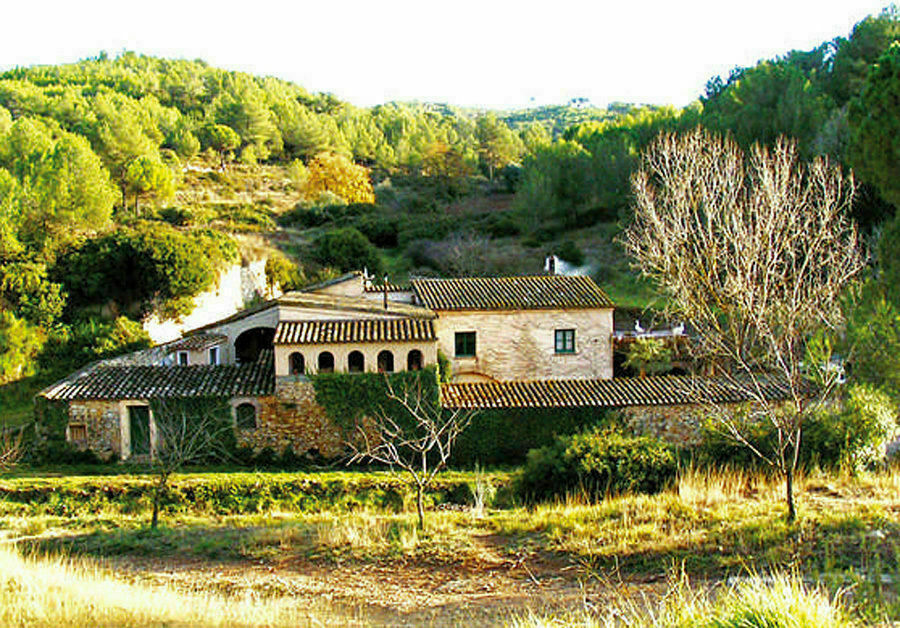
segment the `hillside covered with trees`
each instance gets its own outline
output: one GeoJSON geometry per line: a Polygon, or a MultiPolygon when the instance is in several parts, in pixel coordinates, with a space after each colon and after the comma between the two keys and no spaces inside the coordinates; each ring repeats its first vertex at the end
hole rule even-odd
{"type": "MultiPolygon", "coordinates": [[[[148,343],[139,321],[150,312],[175,319],[190,309],[193,296],[212,286],[224,266],[255,256],[266,256],[269,280],[287,290],[361,265],[399,281],[408,276],[538,272],[544,255],[553,252],[590,272],[621,304],[645,307],[655,296],[626,265],[617,237],[630,218],[630,177],[644,148],[661,132],[703,127],[732,136],[740,145],[771,144],[781,135],[795,139],[804,158],[826,155],[857,174],[855,217],[877,252],[874,276],[859,312],[886,334],[898,319],[896,248],[900,242],[897,129],[900,124],[900,14],[893,6],[860,22],[851,32],[808,51],[795,51],[709,80],[705,92],[686,108],[617,104],[601,109],[584,102],[516,111],[485,112],[427,103],[392,103],[364,109],[279,79],[218,69],[199,61],[161,59],[125,53],[113,59],[104,54],[72,64],[11,69],[0,75],[0,387],[6,407],[25,406],[36,385],[94,359],[148,343]]],[[[899,346],[898,337],[866,337],[872,347],[899,346]]]]}

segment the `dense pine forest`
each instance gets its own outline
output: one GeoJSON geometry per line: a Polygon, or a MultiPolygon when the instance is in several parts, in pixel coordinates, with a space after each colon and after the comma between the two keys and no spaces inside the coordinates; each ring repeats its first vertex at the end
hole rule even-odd
{"type": "Polygon", "coordinates": [[[805,159],[823,155],[855,172],[857,191],[853,214],[871,246],[871,278],[852,302],[849,334],[857,345],[871,348],[854,363],[892,390],[900,389],[883,360],[900,354],[898,273],[900,175],[900,14],[893,6],[858,23],[851,32],[806,51],[793,51],[709,80],[704,93],[686,107],[616,104],[600,109],[583,102],[515,111],[478,111],[431,103],[392,103],[364,109],[279,79],[217,69],[201,61],[159,59],[127,52],[113,59],[104,54],[72,64],[11,69],[0,75],[0,400],[5,412],[27,407],[31,393],[50,379],[93,360],[148,344],[140,320],[151,312],[174,319],[189,311],[193,296],[213,285],[221,268],[241,260],[265,257],[268,280],[290,290],[362,265],[397,282],[411,275],[513,274],[538,271],[547,252],[588,270],[622,305],[642,308],[654,305],[653,293],[626,264],[617,237],[629,220],[630,178],[644,147],[661,132],[680,132],[700,125],[735,138],[743,147],[793,137],[805,159]]]}

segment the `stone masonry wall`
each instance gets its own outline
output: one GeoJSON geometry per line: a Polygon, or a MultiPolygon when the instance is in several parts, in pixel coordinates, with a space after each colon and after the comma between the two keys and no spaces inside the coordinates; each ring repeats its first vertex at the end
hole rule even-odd
{"type": "Polygon", "coordinates": [[[635,434],[653,436],[677,446],[686,447],[700,444],[701,430],[706,415],[702,406],[692,405],[676,405],[674,406],[638,406],[628,407],[621,410],[627,424],[635,434]]]}
{"type": "Polygon", "coordinates": [[[482,311],[441,311],[435,323],[440,350],[453,362],[454,381],[476,381],[485,377],[499,381],[610,378],[613,374],[612,340],[613,326],[612,308],[604,309],[543,310],[490,312],[482,311]],[[469,358],[455,357],[455,333],[476,331],[476,356],[469,358]],[[555,353],[555,331],[559,329],[575,329],[575,353],[555,353]]]}
{"type": "Polygon", "coordinates": [[[90,449],[105,459],[111,456],[119,458],[122,452],[119,406],[118,401],[72,401],[69,406],[69,425],[67,429],[67,438],[75,446],[82,449],[90,449]],[[85,426],[87,439],[83,441],[71,440],[72,426],[81,426],[85,426]]]}
{"type": "Polygon", "coordinates": [[[313,450],[326,457],[335,457],[342,453],[344,446],[341,431],[327,416],[324,409],[316,402],[314,386],[306,378],[294,377],[279,377],[276,382],[276,396],[257,398],[257,427],[253,429],[238,430],[238,445],[259,451],[267,447],[279,453],[289,446],[298,454],[313,450]]]}

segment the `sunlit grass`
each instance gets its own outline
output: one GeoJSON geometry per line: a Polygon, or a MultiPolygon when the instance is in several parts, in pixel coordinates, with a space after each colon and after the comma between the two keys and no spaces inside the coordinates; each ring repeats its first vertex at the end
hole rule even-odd
{"type": "Polygon", "coordinates": [[[839,598],[806,584],[798,577],[779,574],[770,577],[752,576],[729,586],[692,586],[684,574],[670,578],[667,592],[655,599],[645,596],[633,597],[620,592],[600,606],[586,608],[579,612],[548,614],[533,612],[512,618],[509,625],[515,628],[562,628],[566,627],[605,628],[622,627],[655,628],[848,628],[855,625],[839,598]]]}
{"type": "Polygon", "coordinates": [[[24,558],[12,548],[0,548],[0,625],[12,627],[42,627],[65,628],[107,626],[263,626],[338,625],[359,624],[358,620],[348,615],[337,613],[321,604],[310,605],[308,599],[302,606],[287,598],[267,598],[251,595],[226,597],[212,594],[185,593],[170,587],[135,584],[118,579],[112,573],[85,559],[41,558],[24,558]]]}

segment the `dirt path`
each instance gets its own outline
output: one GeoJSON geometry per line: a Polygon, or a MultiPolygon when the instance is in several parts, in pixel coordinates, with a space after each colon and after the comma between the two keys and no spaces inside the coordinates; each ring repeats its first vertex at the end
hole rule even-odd
{"type": "Polygon", "coordinates": [[[478,554],[486,558],[459,564],[429,564],[401,559],[385,562],[352,562],[338,564],[291,558],[271,563],[231,562],[128,557],[111,560],[110,566],[136,580],[171,585],[190,591],[214,591],[229,594],[253,593],[277,597],[288,596],[300,604],[326,601],[337,609],[375,625],[485,625],[502,623],[512,615],[534,610],[547,612],[602,607],[610,597],[635,587],[648,591],[657,588],[658,584],[636,583],[627,584],[587,577],[583,569],[555,556],[532,556],[507,559],[491,558],[491,538],[478,539],[486,548],[478,554]]]}

